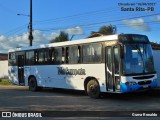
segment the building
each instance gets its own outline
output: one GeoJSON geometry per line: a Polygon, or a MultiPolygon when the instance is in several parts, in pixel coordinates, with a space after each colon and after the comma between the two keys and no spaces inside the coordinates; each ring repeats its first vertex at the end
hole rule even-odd
{"type": "Polygon", "coordinates": [[[0,53],[0,78],[4,78],[8,77],[8,54],[4,54],[0,53]]]}

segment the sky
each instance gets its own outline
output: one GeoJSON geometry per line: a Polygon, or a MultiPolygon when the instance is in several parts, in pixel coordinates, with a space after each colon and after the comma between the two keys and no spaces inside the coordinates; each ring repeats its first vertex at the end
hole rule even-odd
{"type": "MultiPolygon", "coordinates": [[[[70,39],[73,35],[73,40],[81,39],[85,38],[90,35],[94,31],[98,31],[101,26],[106,26],[111,25],[116,26],[117,30],[117,34],[126,33],[143,34],[148,36],[151,41],[155,42],[160,43],[160,0],[99,0],[32,0],[33,4],[33,45],[43,44],[47,44],[53,39],[59,35],[60,31],[64,31],[68,33],[70,39]]],[[[0,53],[7,53],[9,49],[21,46],[21,47],[29,45],[28,34],[29,29],[28,28],[29,23],[30,5],[30,0],[0,0],[0,53]],[[20,13],[22,15],[16,15],[20,13]]]]}

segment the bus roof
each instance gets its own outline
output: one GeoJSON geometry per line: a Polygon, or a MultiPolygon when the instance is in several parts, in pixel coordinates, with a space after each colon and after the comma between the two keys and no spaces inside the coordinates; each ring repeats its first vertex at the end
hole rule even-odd
{"type": "Polygon", "coordinates": [[[112,35],[107,35],[96,37],[83,39],[77,40],[68,41],[62,42],[58,42],[54,43],[44,44],[33,46],[28,46],[20,48],[10,49],[9,52],[19,51],[28,50],[43,48],[56,47],[67,46],[72,45],[76,45],[88,43],[93,43],[105,41],[112,41],[114,40],[121,43],[149,43],[148,37],[146,35],[136,34],[116,34],[112,35]]]}
{"type": "Polygon", "coordinates": [[[33,46],[28,46],[20,48],[10,49],[9,52],[20,51],[34,49],[44,48],[53,47],[67,46],[71,45],[75,45],[87,43],[91,43],[105,41],[114,40],[118,40],[118,34],[113,35],[101,36],[99,37],[89,38],[77,40],[68,41],[62,42],[58,42],[54,43],[44,44],[33,46]]]}

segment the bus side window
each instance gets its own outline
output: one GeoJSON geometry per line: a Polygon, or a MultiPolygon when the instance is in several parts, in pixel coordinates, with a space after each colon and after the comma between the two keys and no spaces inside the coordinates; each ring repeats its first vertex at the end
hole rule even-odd
{"type": "Polygon", "coordinates": [[[82,47],[78,46],[78,53],[77,60],[78,58],[78,63],[81,63],[81,48],[82,47]]]}
{"type": "Polygon", "coordinates": [[[54,63],[55,62],[54,53],[54,49],[51,49],[50,52],[51,59],[50,57],[51,60],[51,63],[54,63]]]}
{"type": "Polygon", "coordinates": [[[40,63],[40,64],[44,62],[44,54],[43,50],[39,50],[38,53],[39,53],[38,58],[39,56],[38,63],[40,63]]]}
{"type": "Polygon", "coordinates": [[[34,51],[27,51],[26,53],[26,57],[24,58],[26,58],[25,62],[26,60],[25,64],[26,62],[26,65],[33,65],[34,63],[34,51]]]}
{"type": "Polygon", "coordinates": [[[50,62],[49,54],[49,50],[47,49],[45,49],[44,52],[44,63],[47,64],[50,62]]]}
{"type": "Polygon", "coordinates": [[[102,59],[101,55],[102,57],[102,45],[98,43],[93,43],[95,44],[91,44],[83,45],[83,63],[96,63],[99,62],[97,63],[101,62],[102,59]]]}
{"type": "Polygon", "coordinates": [[[93,58],[95,59],[93,59],[95,63],[96,62],[101,62],[102,58],[102,45],[100,44],[95,44],[93,45],[94,51],[94,53],[93,58]]]}
{"type": "Polygon", "coordinates": [[[35,64],[38,64],[38,51],[35,51],[35,64]]]}
{"type": "Polygon", "coordinates": [[[9,66],[13,66],[16,65],[16,53],[9,53],[9,62],[8,60],[9,66]]]}
{"type": "Polygon", "coordinates": [[[65,50],[63,46],[62,49],[62,59],[61,63],[64,64],[65,62],[65,50]]]}
{"type": "Polygon", "coordinates": [[[66,64],[70,63],[69,62],[69,47],[66,47],[66,64]]]}
{"type": "Polygon", "coordinates": [[[61,64],[62,58],[62,48],[58,47],[59,48],[55,48],[54,51],[54,60],[55,62],[53,63],[57,64],[61,64]]]}
{"type": "Polygon", "coordinates": [[[73,46],[69,47],[69,63],[72,64],[77,64],[79,60],[79,53],[78,46],[73,46]]]}

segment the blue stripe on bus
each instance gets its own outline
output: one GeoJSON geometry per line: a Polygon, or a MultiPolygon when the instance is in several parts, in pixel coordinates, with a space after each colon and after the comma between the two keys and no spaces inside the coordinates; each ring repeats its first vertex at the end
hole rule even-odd
{"type": "MultiPolygon", "coordinates": [[[[143,90],[143,86],[146,86],[144,85],[137,85],[139,84],[133,85],[127,85],[124,83],[120,83],[121,91],[123,93],[128,92],[132,92],[140,90],[143,90]]],[[[153,88],[157,87],[157,82],[153,82],[149,84],[148,83],[148,88],[153,88]]]]}

